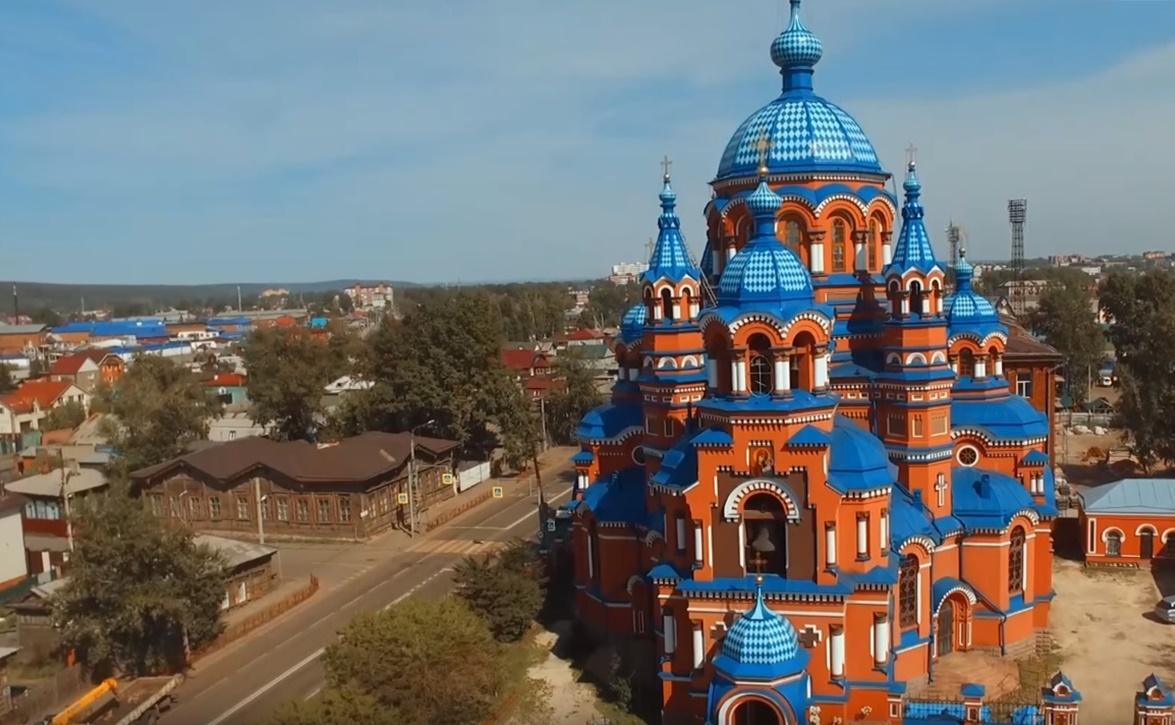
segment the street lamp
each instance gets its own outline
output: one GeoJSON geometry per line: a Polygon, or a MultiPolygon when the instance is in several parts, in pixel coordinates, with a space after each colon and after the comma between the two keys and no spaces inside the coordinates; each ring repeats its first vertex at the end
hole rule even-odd
{"type": "Polygon", "coordinates": [[[415,433],[420,428],[429,426],[435,423],[435,417],[423,423],[417,425],[410,428],[409,485],[410,527],[411,534],[414,536],[416,532],[415,498],[416,476],[415,433]]]}
{"type": "Polygon", "coordinates": [[[59,461],[61,473],[61,492],[63,503],[64,514],[66,522],[68,548],[71,553],[74,551],[74,544],[70,503],[69,479],[75,475],[74,471],[66,469],[63,450],[59,449],[59,461]]]}

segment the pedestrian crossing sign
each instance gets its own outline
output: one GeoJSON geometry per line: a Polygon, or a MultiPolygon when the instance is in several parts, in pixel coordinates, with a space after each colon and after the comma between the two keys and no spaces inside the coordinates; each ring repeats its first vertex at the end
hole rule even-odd
{"type": "Polygon", "coordinates": [[[400,505],[407,505],[409,502],[409,497],[408,493],[404,492],[400,492],[397,496],[399,506],[400,505]]]}
{"type": "Polygon", "coordinates": [[[504,490],[502,486],[494,486],[492,489],[492,496],[499,499],[504,497],[504,490]]]}
{"type": "Polygon", "coordinates": [[[451,473],[442,473],[442,482],[446,485],[453,485],[456,481],[456,477],[451,473]]]}

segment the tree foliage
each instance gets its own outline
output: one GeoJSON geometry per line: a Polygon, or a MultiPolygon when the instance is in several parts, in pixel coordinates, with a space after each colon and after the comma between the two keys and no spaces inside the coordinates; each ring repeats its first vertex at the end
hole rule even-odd
{"type": "Polygon", "coordinates": [[[254,421],[264,426],[272,425],[276,437],[285,440],[313,440],[323,421],[323,397],[328,383],[350,371],[349,338],[340,329],[328,342],[305,331],[272,328],[259,330],[250,335],[244,349],[243,360],[248,373],[248,389],[254,421]]]}
{"type": "Polygon", "coordinates": [[[0,365],[0,394],[11,392],[17,388],[16,384],[13,378],[12,369],[9,365],[0,365]]]}
{"type": "Polygon", "coordinates": [[[385,711],[377,700],[373,697],[353,688],[327,688],[317,697],[307,701],[295,700],[283,705],[270,720],[271,725],[395,725],[396,721],[391,713],[385,711]]]}
{"type": "Polygon", "coordinates": [[[1028,322],[1034,332],[1043,336],[1064,357],[1064,375],[1070,394],[1078,404],[1085,401],[1088,391],[1086,383],[1097,370],[1103,356],[1105,340],[1092,305],[1091,280],[1078,270],[1078,275],[1053,281],[1044,290],[1039,300],[1039,306],[1031,315],[1028,322]]]}
{"type": "Polygon", "coordinates": [[[586,365],[585,361],[574,349],[570,347],[556,358],[555,375],[563,381],[562,387],[552,392],[547,402],[547,431],[554,442],[565,445],[575,442],[575,429],[584,414],[602,402],[602,397],[596,387],[592,372],[586,365]]]}
{"type": "Polygon", "coordinates": [[[342,632],[338,642],[328,647],[322,658],[329,687],[361,693],[375,700],[386,712],[389,722],[417,725],[444,723],[456,725],[483,723],[490,714],[502,679],[497,664],[499,649],[482,620],[460,601],[451,597],[438,601],[409,599],[381,612],[359,614],[342,632]]]}
{"type": "Polygon", "coordinates": [[[515,540],[502,554],[466,558],[455,567],[456,595],[484,620],[494,637],[501,642],[516,642],[527,632],[542,607],[544,597],[541,562],[537,557],[533,543],[515,540]]]}
{"type": "Polygon", "coordinates": [[[635,304],[640,301],[641,286],[637,284],[617,285],[605,280],[591,285],[589,303],[581,315],[579,321],[582,326],[590,328],[618,327],[624,314],[635,304]]]}
{"type": "Polygon", "coordinates": [[[72,400],[53,407],[48,413],[42,427],[47,430],[58,430],[75,428],[86,420],[86,410],[82,402],[72,400]]]}
{"type": "Polygon", "coordinates": [[[1175,361],[1170,353],[1175,347],[1175,272],[1154,270],[1143,273],[1114,272],[1103,281],[1099,294],[1101,307],[1111,318],[1109,337],[1116,351],[1120,392],[1118,411],[1120,422],[1128,435],[1133,453],[1147,471],[1158,461],[1175,462],[1175,361]]]}
{"type": "Polygon", "coordinates": [[[183,453],[192,442],[207,437],[209,419],[220,413],[220,403],[209,397],[196,377],[186,368],[160,356],[141,355],[136,357],[113,389],[111,411],[117,419],[117,424],[106,425],[106,434],[120,455],[122,465],[129,471],[163,462],[183,453]]]}
{"type": "Polygon", "coordinates": [[[219,613],[225,590],[224,563],[217,553],[195,544],[183,529],[166,528],[118,485],[106,496],[89,498],[78,506],[73,524],[75,545],[68,582],[52,599],[54,622],[60,628],[63,646],[76,650],[79,658],[100,678],[119,671],[139,675],[178,670],[184,665],[184,645],[194,649],[219,634],[219,613]]]}
{"type": "Polygon", "coordinates": [[[500,362],[501,329],[492,304],[485,295],[461,292],[420,304],[400,321],[387,318],[370,338],[370,352],[360,368],[365,379],[375,383],[369,391],[349,396],[340,415],[340,428],[347,434],[369,429],[402,431],[431,420],[436,421],[424,430],[428,433],[460,441],[467,455],[483,457],[499,443],[495,431],[510,432],[525,419],[522,396],[500,362]]]}

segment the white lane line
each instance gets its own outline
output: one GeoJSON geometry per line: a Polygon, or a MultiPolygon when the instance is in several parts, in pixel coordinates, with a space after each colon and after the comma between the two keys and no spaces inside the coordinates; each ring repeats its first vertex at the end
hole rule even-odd
{"type": "Polygon", "coordinates": [[[304,699],[304,701],[308,701],[312,699],[319,694],[322,690],[324,686],[323,684],[320,684],[311,691],[304,699]]]}
{"type": "Polygon", "coordinates": [[[301,661],[288,669],[260,688],[212,721],[207,725],[218,725],[225,721],[302,668],[322,655],[325,649],[321,647],[301,661]]]}
{"type": "Polygon", "coordinates": [[[386,610],[408,598],[414,594],[429,583],[445,573],[453,571],[452,567],[445,567],[430,576],[406,592],[403,593],[381,609],[386,610]]]}
{"type": "MultiPolygon", "coordinates": [[[[518,526],[523,523],[528,519],[534,518],[536,521],[536,530],[537,528],[537,506],[536,509],[525,514],[514,522],[504,527],[504,529],[508,531],[518,526]]],[[[568,488],[548,499],[549,502],[553,502],[567,494],[572,490],[569,486],[568,488]]]]}

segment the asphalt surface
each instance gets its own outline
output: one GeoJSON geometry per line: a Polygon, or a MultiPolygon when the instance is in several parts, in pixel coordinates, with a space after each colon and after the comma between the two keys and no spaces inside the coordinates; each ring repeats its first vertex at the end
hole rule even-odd
{"type": "MultiPolygon", "coordinates": [[[[277,707],[292,699],[310,699],[322,689],[324,676],[319,656],[356,613],[384,608],[410,597],[440,598],[452,588],[452,567],[467,555],[492,550],[512,538],[531,538],[538,532],[537,503],[523,490],[508,490],[504,499],[493,499],[412,542],[405,550],[376,562],[360,575],[344,581],[336,587],[321,590],[302,604],[248,636],[196,663],[184,684],[175,692],[178,704],[159,721],[164,725],[251,725],[265,722],[277,707]]],[[[546,469],[548,500],[554,505],[566,500],[570,492],[570,477],[564,465],[546,469]]]]}

